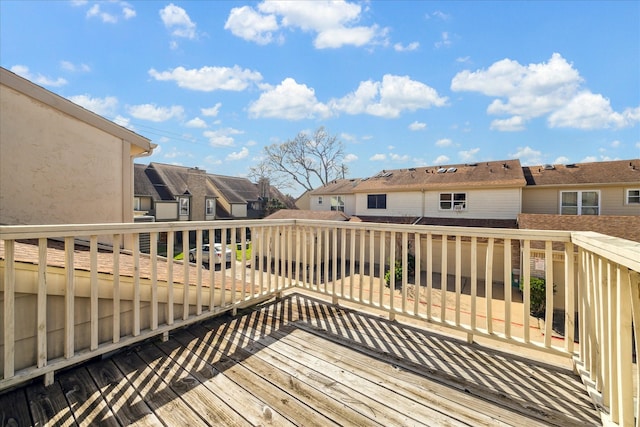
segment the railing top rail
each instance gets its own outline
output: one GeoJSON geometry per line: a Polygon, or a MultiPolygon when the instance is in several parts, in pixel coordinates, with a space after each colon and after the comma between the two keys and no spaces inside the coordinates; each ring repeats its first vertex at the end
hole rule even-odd
{"type": "Polygon", "coordinates": [[[594,232],[572,232],[571,235],[573,243],[583,248],[635,271],[640,273],[640,243],[610,236],[594,232]]]}
{"type": "Polygon", "coordinates": [[[317,220],[289,219],[271,220],[227,220],[138,223],[78,224],[0,226],[0,239],[6,240],[17,239],[44,238],[56,238],[68,236],[81,237],[87,237],[93,235],[105,235],[123,233],[166,232],[173,231],[202,230],[224,228],[255,227],[262,227],[292,225],[354,229],[359,230],[391,231],[417,233],[431,233],[435,235],[446,234],[450,236],[458,235],[472,237],[491,237],[499,239],[509,238],[519,240],[546,240],[558,242],[571,242],[571,232],[567,231],[547,230],[531,230],[496,228],[443,226],[357,222],[348,222],[317,220]]]}

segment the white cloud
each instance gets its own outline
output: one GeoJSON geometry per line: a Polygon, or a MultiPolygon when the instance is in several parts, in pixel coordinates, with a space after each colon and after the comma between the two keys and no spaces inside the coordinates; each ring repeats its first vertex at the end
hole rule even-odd
{"type": "Polygon", "coordinates": [[[306,118],[328,117],[330,113],[328,107],[320,102],[316,99],[314,90],[303,84],[298,84],[293,78],[286,78],[281,84],[261,94],[258,100],[254,101],[249,107],[249,113],[251,117],[257,118],[261,117],[272,118],[278,118],[292,120],[298,120],[306,118]]]}
{"type": "Polygon", "coordinates": [[[340,136],[341,139],[346,141],[349,142],[355,142],[356,140],[356,136],[354,135],[349,134],[345,133],[341,133],[340,136]]]}
{"type": "Polygon", "coordinates": [[[522,130],[527,121],[533,118],[548,115],[548,126],[553,127],[566,127],[584,129],[592,129],[613,127],[619,128],[633,125],[640,121],[640,107],[629,108],[620,113],[613,110],[608,99],[581,87],[584,81],[576,69],[559,54],[555,52],[547,62],[524,66],[513,60],[504,59],[494,63],[487,69],[473,72],[466,70],[459,73],[452,79],[451,86],[452,91],[467,91],[476,92],[495,98],[488,106],[487,113],[493,115],[512,115],[511,119],[494,121],[491,128],[499,130],[522,130]]]}
{"type": "Polygon", "coordinates": [[[618,148],[621,144],[622,143],[618,140],[613,140],[615,141],[612,141],[610,145],[611,145],[612,148],[618,148]]]}
{"type": "Polygon", "coordinates": [[[179,37],[190,39],[196,38],[196,25],[190,18],[186,11],[182,8],[171,3],[159,11],[160,16],[165,26],[168,30],[172,30],[172,36],[179,37]]]}
{"type": "Polygon", "coordinates": [[[129,114],[136,118],[156,122],[163,122],[173,118],[179,118],[183,116],[184,110],[182,106],[158,107],[153,104],[141,104],[128,107],[129,114]]]}
{"type": "Polygon", "coordinates": [[[125,19],[130,19],[136,16],[136,11],[132,8],[128,6],[122,9],[122,13],[123,13],[125,19]]]}
{"type": "Polygon", "coordinates": [[[409,125],[409,129],[413,131],[425,130],[427,127],[426,123],[418,122],[419,121],[415,121],[409,125]]]}
{"type": "Polygon", "coordinates": [[[453,141],[451,139],[445,138],[443,138],[436,141],[435,145],[439,147],[448,147],[453,145],[453,141]]]}
{"type": "Polygon", "coordinates": [[[317,49],[330,48],[337,48],[346,45],[360,46],[377,43],[384,43],[387,29],[380,29],[377,25],[367,26],[353,26],[360,20],[362,8],[359,4],[351,3],[344,1],[295,1],[282,2],[270,1],[263,1],[257,5],[257,9],[247,6],[232,9],[224,27],[238,37],[261,44],[268,44],[275,40],[282,42],[284,38],[283,29],[299,30],[315,34],[314,45],[317,49]]]}
{"type": "Polygon", "coordinates": [[[528,146],[523,147],[519,147],[515,153],[509,153],[509,157],[519,159],[523,165],[538,165],[543,163],[542,152],[537,150],[535,150],[528,146]]]}
{"type": "Polygon", "coordinates": [[[444,155],[440,155],[433,161],[434,165],[439,165],[446,164],[448,163],[450,159],[448,156],[444,155]]]}
{"type": "Polygon", "coordinates": [[[243,134],[245,132],[232,128],[227,128],[223,129],[206,131],[202,134],[208,139],[211,146],[216,147],[229,147],[235,145],[235,141],[233,135],[243,134]]]}
{"type": "Polygon", "coordinates": [[[506,131],[520,131],[525,129],[525,122],[522,116],[513,116],[506,119],[497,119],[492,121],[490,127],[491,130],[506,131]]]}
{"type": "MultiPolygon", "coordinates": [[[[113,1],[95,3],[87,10],[86,15],[87,18],[97,18],[106,23],[113,24],[117,23],[120,17],[126,20],[133,19],[136,15],[136,11],[132,5],[125,1],[111,0],[113,1]]],[[[80,7],[81,6],[87,6],[90,2],[83,0],[72,0],[71,2],[72,6],[80,7]]]]}
{"type": "Polygon", "coordinates": [[[9,68],[12,72],[21,76],[28,80],[39,85],[51,87],[60,87],[65,85],[68,83],[66,79],[60,78],[54,79],[43,75],[38,73],[34,75],[30,72],[28,67],[23,65],[16,65],[9,68]]]}
{"type": "Polygon", "coordinates": [[[244,147],[238,152],[233,152],[229,154],[226,158],[226,160],[232,161],[241,160],[245,158],[249,155],[249,150],[245,147],[244,147]]]}
{"type": "Polygon", "coordinates": [[[358,156],[354,154],[350,153],[346,155],[345,154],[344,160],[343,158],[344,163],[350,163],[358,160],[358,156]]]}
{"type": "Polygon", "coordinates": [[[395,51],[400,52],[414,51],[418,49],[420,45],[419,42],[412,42],[405,46],[400,43],[397,43],[393,46],[395,51]]]}
{"type": "Polygon", "coordinates": [[[403,162],[408,161],[411,157],[408,155],[399,155],[394,153],[390,153],[389,156],[389,158],[393,161],[399,162],[403,162]]]}
{"type": "Polygon", "coordinates": [[[583,158],[580,163],[586,163],[597,162],[598,160],[597,156],[588,156],[584,158],[583,158]]]}
{"type": "Polygon", "coordinates": [[[262,45],[270,43],[274,40],[273,32],[279,29],[275,15],[263,15],[248,6],[241,7],[232,9],[226,22],[224,28],[231,31],[234,35],[248,41],[252,41],[262,45]]]}
{"type": "Polygon", "coordinates": [[[117,23],[117,18],[115,15],[102,11],[99,4],[95,4],[87,11],[86,18],[98,17],[105,23],[117,23]]]}
{"type": "Polygon", "coordinates": [[[330,105],[333,110],[350,114],[359,114],[364,113],[379,117],[392,118],[398,117],[404,111],[412,111],[429,108],[433,106],[444,106],[448,98],[438,96],[437,91],[423,83],[411,79],[407,76],[387,75],[383,76],[382,82],[365,81],[360,83],[359,87],[353,92],[340,99],[330,101],[330,105]]]}
{"type": "Polygon", "coordinates": [[[433,44],[437,48],[446,47],[450,47],[452,43],[448,32],[442,32],[441,35],[441,39],[433,44]]]}
{"type": "Polygon", "coordinates": [[[640,121],[640,107],[633,109],[628,109],[621,113],[613,111],[609,100],[600,95],[585,91],[577,95],[563,107],[557,110],[550,115],[548,120],[550,127],[567,127],[583,129],[620,128],[630,126],[640,121]]]}
{"type": "Polygon", "coordinates": [[[63,70],[71,72],[87,72],[91,71],[90,67],[88,65],[84,64],[73,64],[72,62],[62,60],[64,61],[60,61],[60,65],[63,70]]]}
{"type": "Polygon", "coordinates": [[[570,160],[568,157],[564,156],[560,156],[556,158],[553,163],[556,164],[568,164],[570,160]]]}
{"type": "Polygon", "coordinates": [[[207,126],[206,122],[198,117],[195,118],[185,123],[185,126],[192,128],[206,128],[207,126]]]}
{"type": "Polygon", "coordinates": [[[371,161],[385,161],[386,159],[386,155],[384,154],[375,154],[368,159],[371,161]]]}
{"type": "Polygon", "coordinates": [[[218,102],[215,106],[208,108],[201,108],[201,111],[202,115],[209,117],[216,117],[218,114],[222,104],[218,102]]]}
{"type": "Polygon", "coordinates": [[[456,58],[456,62],[461,63],[470,63],[471,61],[470,56],[466,56],[464,57],[460,57],[456,58]]]}
{"type": "Polygon", "coordinates": [[[223,163],[221,159],[210,155],[205,158],[205,162],[208,164],[215,165],[220,165],[223,163]]]}
{"type": "MultiPolygon", "coordinates": [[[[448,21],[450,19],[450,15],[440,11],[434,11],[430,16],[432,16],[444,21],[448,21]]],[[[428,16],[427,14],[427,18],[429,18],[429,14],[428,16]]]]}
{"type": "Polygon", "coordinates": [[[474,148],[472,149],[463,151],[459,151],[458,153],[462,161],[468,162],[469,161],[474,161],[475,159],[476,154],[480,151],[480,148],[474,148]]]}
{"type": "Polygon", "coordinates": [[[104,117],[112,117],[116,115],[118,105],[118,101],[116,97],[109,96],[104,98],[93,97],[86,95],[77,95],[68,97],[69,100],[83,107],[84,108],[104,117]]]}
{"type": "Polygon", "coordinates": [[[237,65],[231,68],[227,67],[210,67],[206,66],[199,69],[186,69],[181,66],[169,71],[159,72],[152,68],[149,71],[149,75],[160,81],[175,81],[179,87],[193,90],[209,92],[216,90],[220,90],[241,91],[245,89],[252,83],[256,83],[262,81],[262,75],[258,72],[247,69],[242,69],[237,65]]]}

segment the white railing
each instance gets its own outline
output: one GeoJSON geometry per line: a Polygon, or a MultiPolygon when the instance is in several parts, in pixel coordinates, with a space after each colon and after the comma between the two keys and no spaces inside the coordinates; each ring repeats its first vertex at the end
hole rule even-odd
{"type": "MultiPolygon", "coordinates": [[[[325,295],[335,302],[346,301],[386,312],[389,317],[405,316],[464,332],[470,341],[479,336],[573,358],[575,365],[604,412],[603,419],[622,425],[634,424],[633,352],[632,332],[640,309],[639,294],[640,244],[591,233],[402,225],[301,220],[251,221],[0,227],[3,312],[2,389],[43,374],[48,383],[56,370],[159,334],[165,338],[170,330],[221,313],[257,303],[295,287],[325,295]],[[216,268],[202,268],[202,247],[207,237],[221,241],[225,252],[227,241],[240,243],[237,261],[216,268]],[[531,303],[541,296],[530,285],[530,278],[536,276],[548,283],[542,296],[547,306],[540,318],[530,315],[531,303]],[[138,252],[139,235],[148,233],[151,251],[147,256],[138,252]],[[195,246],[195,263],[173,260],[177,252],[188,253],[195,246]],[[159,241],[167,246],[166,258],[158,256],[159,241]],[[124,244],[130,251],[110,250],[108,244],[117,248],[124,244]],[[20,243],[27,239],[37,239],[37,246],[20,243]],[[62,249],[51,248],[53,241],[63,241],[62,249]],[[579,335],[574,335],[579,318],[579,335]],[[79,248],[84,239],[88,248],[79,248]]],[[[215,255],[210,254],[209,265],[214,265],[215,255]]]]}

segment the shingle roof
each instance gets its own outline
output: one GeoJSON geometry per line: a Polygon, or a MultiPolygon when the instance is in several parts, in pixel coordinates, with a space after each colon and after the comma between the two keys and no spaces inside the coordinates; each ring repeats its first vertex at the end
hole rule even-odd
{"type": "Polygon", "coordinates": [[[384,170],[373,177],[362,179],[352,190],[356,193],[378,191],[386,192],[391,191],[400,191],[430,189],[473,187],[524,187],[526,183],[520,161],[516,160],[508,160],[462,164],[458,164],[390,170],[384,170]]]}
{"type": "Polygon", "coordinates": [[[253,183],[246,178],[240,177],[233,177],[218,175],[208,174],[207,177],[215,187],[228,202],[234,204],[244,204],[248,202],[259,200],[259,193],[257,185],[253,183]]]}
{"type": "Polygon", "coordinates": [[[151,180],[147,174],[147,165],[139,164],[134,164],[134,196],[145,196],[150,197],[154,200],[162,200],[162,198],[155,187],[151,180]]]}
{"type": "Polygon", "coordinates": [[[545,185],[554,186],[558,186],[584,184],[618,184],[635,183],[640,184],[640,159],[633,159],[631,160],[608,161],[565,165],[551,165],[531,166],[523,167],[524,174],[528,186],[541,186],[545,185]]]}
{"type": "Polygon", "coordinates": [[[310,219],[315,220],[338,221],[348,221],[349,217],[341,211],[315,211],[309,210],[287,209],[280,209],[264,219],[310,219]]]}
{"type": "MultiPolygon", "coordinates": [[[[147,175],[155,187],[159,194],[165,198],[172,199],[176,196],[184,194],[188,189],[188,178],[189,170],[194,168],[151,162],[147,171],[147,175]]],[[[206,196],[216,197],[217,195],[210,186],[207,186],[206,196]]]]}
{"type": "Polygon", "coordinates": [[[327,195],[331,194],[340,195],[353,193],[353,189],[361,182],[361,179],[358,178],[354,179],[338,179],[330,182],[323,186],[313,190],[308,193],[311,195],[327,195]]]}
{"type": "Polygon", "coordinates": [[[604,216],[590,215],[569,215],[547,214],[518,214],[518,228],[523,229],[556,230],[579,231],[592,231],[633,241],[640,242],[640,216],[618,216],[608,215],[604,216]]]}

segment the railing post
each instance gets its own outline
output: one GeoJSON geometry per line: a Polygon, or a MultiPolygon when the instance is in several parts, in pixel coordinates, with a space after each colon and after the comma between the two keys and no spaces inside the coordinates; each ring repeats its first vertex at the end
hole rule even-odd
{"type": "Polygon", "coordinates": [[[565,351],[571,354],[574,350],[575,313],[575,296],[574,259],[574,247],[572,243],[568,242],[565,245],[564,253],[565,269],[565,322],[565,351]]]}

